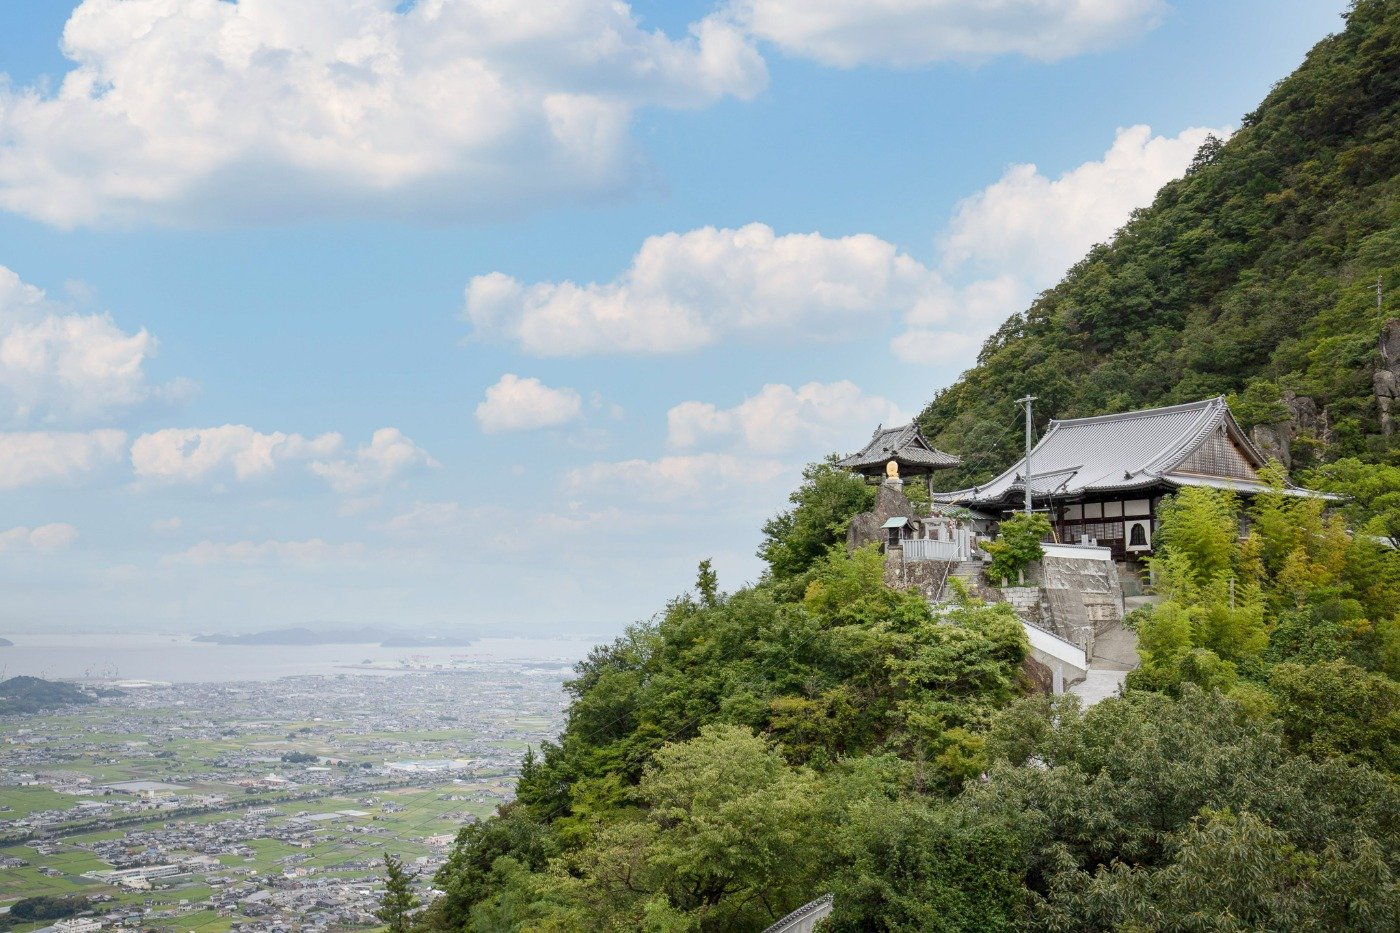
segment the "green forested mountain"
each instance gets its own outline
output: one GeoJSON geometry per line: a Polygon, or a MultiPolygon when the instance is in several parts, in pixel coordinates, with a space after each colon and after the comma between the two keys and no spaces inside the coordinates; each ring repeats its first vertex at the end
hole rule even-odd
{"type": "Polygon", "coordinates": [[[1307,395],[1329,416],[1325,432],[1296,446],[1313,480],[1349,496],[1337,511],[1318,499],[1266,493],[1248,505],[1250,533],[1240,538],[1239,501],[1218,489],[1186,488],[1162,506],[1153,567],[1158,604],[1131,614],[1142,660],[1122,695],[1081,712],[1075,698],[1045,699],[1027,674],[1025,633],[1008,606],[967,599],[936,613],[922,596],[885,587],[881,553],[843,546],[850,517],[871,505],[872,488],[828,463],[810,466],[786,509],[764,525],[765,578],[727,594],[705,561],[693,589],[577,666],[565,731],[525,759],[515,801],[463,831],[434,884],[443,893],[413,921],[420,931],[756,931],[821,893],[836,895],[829,931],[1392,930],[1400,928],[1400,469],[1380,437],[1371,381],[1379,322],[1374,309],[1374,275],[1400,273],[1400,126],[1400,3],[1375,0],[1356,4],[1344,34],[1324,40],[1227,145],[1206,147],[1191,172],[988,343],[978,366],[931,404],[922,417],[940,445],[969,455],[965,477],[1006,464],[1017,446],[1013,399],[1028,391],[1043,398],[1040,411],[1062,417],[1234,392],[1244,421],[1280,421],[1283,390],[1307,395]]]}
{"type": "Polygon", "coordinates": [[[1400,6],[1390,0],[1362,0],[1351,9],[1346,30],[1317,44],[1297,71],[1280,82],[1227,142],[1208,141],[1185,176],[1164,186],[1150,207],[1137,211],[1110,243],[1096,247],[1025,312],[1012,317],[984,346],[976,366],[927,405],[918,420],[935,446],[964,454],[966,467],[947,481],[959,485],[980,481],[1015,458],[1019,445],[1016,397],[1038,395],[1040,419],[1074,417],[1249,392],[1233,406],[1245,424],[1282,420],[1276,400],[1285,389],[1310,397],[1330,417],[1329,457],[1378,453],[1379,420],[1371,382],[1381,321],[1375,305],[1377,276],[1393,291],[1388,314],[1400,317],[1400,6]]]}
{"type": "Polygon", "coordinates": [[[68,705],[93,703],[96,699],[90,694],[70,683],[50,681],[30,676],[16,676],[0,682],[0,715],[32,713],[47,709],[56,709],[68,705]]]}

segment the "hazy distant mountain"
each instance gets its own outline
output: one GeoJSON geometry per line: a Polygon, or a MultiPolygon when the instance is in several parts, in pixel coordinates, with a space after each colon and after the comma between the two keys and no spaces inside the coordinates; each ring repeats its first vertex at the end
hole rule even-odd
{"type": "Polygon", "coordinates": [[[31,676],[17,676],[0,682],[0,714],[25,714],[77,704],[88,704],[96,702],[93,695],[70,683],[49,681],[31,676]]]}
{"type": "Polygon", "coordinates": [[[8,647],[13,646],[13,642],[3,637],[0,637],[0,647],[8,647]]]}
{"type": "Polygon", "coordinates": [[[239,635],[216,634],[196,636],[195,641],[225,645],[253,645],[308,646],[338,644],[381,644],[385,647],[439,647],[464,646],[471,643],[471,638],[397,633],[374,628],[312,630],[304,626],[239,635]]]}

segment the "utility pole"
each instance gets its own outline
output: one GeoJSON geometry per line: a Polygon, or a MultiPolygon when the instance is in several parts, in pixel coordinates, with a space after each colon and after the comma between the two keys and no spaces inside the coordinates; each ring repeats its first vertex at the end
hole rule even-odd
{"type": "Polygon", "coordinates": [[[1032,418],[1032,403],[1038,398],[1028,395],[1016,401],[1025,406],[1025,512],[1029,516],[1033,509],[1033,498],[1031,482],[1032,418]]]}

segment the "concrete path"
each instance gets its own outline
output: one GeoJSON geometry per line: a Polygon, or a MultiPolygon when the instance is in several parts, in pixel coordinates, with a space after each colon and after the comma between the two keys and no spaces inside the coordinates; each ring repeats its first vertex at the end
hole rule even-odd
{"type": "Polygon", "coordinates": [[[1139,658],[1136,649],[1137,638],[1135,633],[1120,624],[1114,624],[1095,638],[1094,650],[1085,679],[1070,688],[1069,692],[1079,696],[1083,707],[1087,708],[1105,699],[1119,694],[1128,672],[1138,666],[1139,658]]]}

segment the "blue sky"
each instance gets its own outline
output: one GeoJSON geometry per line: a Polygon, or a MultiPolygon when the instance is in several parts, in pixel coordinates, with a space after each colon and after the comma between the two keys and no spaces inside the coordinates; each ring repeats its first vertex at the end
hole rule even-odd
{"type": "Polygon", "coordinates": [[[291,7],[268,0],[8,0],[0,15],[0,375],[0,630],[230,630],[325,622],[539,633],[615,631],[689,586],[697,560],[713,556],[727,588],[756,577],[758,525],[781,505],[804,461],[860,445],[877,422],[911,414],[973,360],[979,340],[1182,169],[1206,132],[1227,133],[1323,34],[1340,29],[1340,1],[1020,0],[990,9],[970,0],[636,2],[626,14],[602,0],[499,9],[465,0],[306,0],[291,7]]]}

